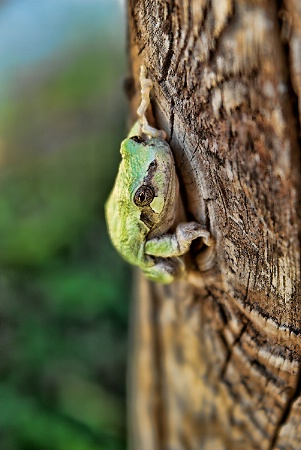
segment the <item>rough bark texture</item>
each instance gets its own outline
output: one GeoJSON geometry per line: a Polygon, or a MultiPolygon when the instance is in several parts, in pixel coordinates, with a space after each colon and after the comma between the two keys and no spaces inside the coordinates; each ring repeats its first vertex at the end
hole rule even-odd
{"type": "Polygon", "coordinates": [[[181,281],[166,287],[148,283],[141,277],[136,297],[133,331],[134,348],[131,363],[131,391],[130,416],[132,435],[132,448],[136,450],[227,449],[301,449],[301,334],[300,281],[300,130],[301,108],[301,1],[237,0],[129,0],[129,47],[134,86],[132,99],[133,115],[140,99],[138,72],[144,62],[154,83],[152,104],[157,125],[166,131],[174,154],[188,216],[208,225],[216,241],[215,265],[210,271],[201,275],[199,289],[181,281]]]}

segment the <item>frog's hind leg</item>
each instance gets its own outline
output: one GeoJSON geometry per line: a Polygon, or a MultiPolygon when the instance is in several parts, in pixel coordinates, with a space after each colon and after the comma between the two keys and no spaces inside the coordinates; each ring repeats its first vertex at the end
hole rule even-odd
{"type": "Polygon", "coordinates": [[[176,279],[180,278],[185,275],[185,267],[184,263],[181,258],[156,258],[156,264],[148,269],[144,269],[143,271],[147,278],[153,281],[166,284],[170,283],[176,279]]]}
{"type": "Polygon", "coordinates": [[[137,110],[137,114],[139,118],[138,123],[139,121],[140,127],[140,131],[139,135],[145,134],[149,138],[159,138],[166,139],[166,135],[165,131],[156,129],[148,124],[146,117],[146,113],[148,108],[150,104],[150,92],[153,86],[152,80],[146,77],[146,68],[143,64],[140,69],[141,98],[141,104],[137,110]]]}

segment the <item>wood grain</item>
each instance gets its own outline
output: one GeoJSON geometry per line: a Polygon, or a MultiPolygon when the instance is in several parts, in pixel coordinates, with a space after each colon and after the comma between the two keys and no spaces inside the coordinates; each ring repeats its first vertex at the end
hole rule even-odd
{"type": "Polygon", "coordinates": [[[216,240],[215,264],[211,271],[201,274],[199,289],[181,281],[168,287],[154,285],[141,279],[136,303],[132,389],[132,448],[137,450],[194,449],[301,449],[301,383],[300,378],[301,337],[300,280],[300,142],[301,80],[301,8],[299,0],[288,0],[284,2],[212,0],[152,0],[130,0],[128,8],[131,67],[135,87],[132,102],[133,115],[139,101],[139,67],[144,62],[154,83],[152,102],[154,115],[158,126],[166,131],[175,158],[183,196],[188,216],[208,226],[216,240]]]}

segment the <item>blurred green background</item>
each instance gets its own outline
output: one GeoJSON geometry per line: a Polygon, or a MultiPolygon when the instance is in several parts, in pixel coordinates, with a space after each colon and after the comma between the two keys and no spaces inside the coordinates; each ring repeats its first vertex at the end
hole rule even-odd
{"type": "Polygon", "coordinates": [[[130,293],[130,272],[109,243],[104,222],[103,206],[114,180],[119,160],[119,145],[125,133],[126,104],[121,82],[126,71],[125,56],[125,14],[121,2],[110,0],[5,0],[0,2],[0,324],[0,450],[117,450],[126,448],[125,395],[127,322],[130,293]]]}

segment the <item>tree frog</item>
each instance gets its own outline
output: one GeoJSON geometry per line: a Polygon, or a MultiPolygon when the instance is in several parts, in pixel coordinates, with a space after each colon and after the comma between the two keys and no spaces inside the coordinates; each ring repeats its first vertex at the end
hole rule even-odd
{"type": "Polygon", "coordinates": [[[109,234],[113,244],[119,253],[130,263],[140,267],[149,279],[163,283],[170,283],[176,278],[185,276],[186,270],[182,256],[189,251],[192,241],[198,238],[202,238],[205,245],[210,246],[212,242],[209,231],[203,226],[196,222],[179,222],[179,216],[182,211],[178,180],[172,151],[165,139],[166,135],[164,131],[155,129],[148,124],[145,114],[150,102],[149,94],[152,87],[152,81],[146,77],[146,68],[142,65],[140,76],[142,101],[137,111],[139,119],[121,145],[122,160],[120,164],[115,184],[105,206],[106,218],[109,234]]]}

